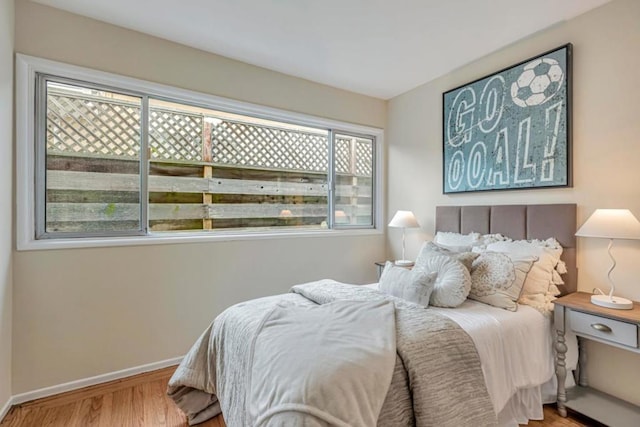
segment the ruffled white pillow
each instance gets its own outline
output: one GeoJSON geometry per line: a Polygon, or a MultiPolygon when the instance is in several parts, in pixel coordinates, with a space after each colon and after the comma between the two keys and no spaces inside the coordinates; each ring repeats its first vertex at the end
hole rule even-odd
{"type": "Polygon", "coordinates": [[[527,275],[518,302],[529,305],[543,312],[548,312],[554,307],[551,303],[559,293],[558,289],[554,283],[554,271],[559,262],[563,250],[561,246],[555,239],[551,238],[544,241],[536,240],[529,241],[523,240],[502,242],[498,242],[487,245],[487,250],[497,252],[507,253],[513,256],[532,256],[538,258],[527,275]]]}
{"type": "Polygon", "coordinates": [[[433,291],[430,300],[430,305],[441,307],[457,307],[465,301],[469,293],[471,286],[470,274],[466,267],[460,262],[452,257],[434,252],[427,251],[423,257],[419,257],[413,269],[437,274],[433,291]]]}

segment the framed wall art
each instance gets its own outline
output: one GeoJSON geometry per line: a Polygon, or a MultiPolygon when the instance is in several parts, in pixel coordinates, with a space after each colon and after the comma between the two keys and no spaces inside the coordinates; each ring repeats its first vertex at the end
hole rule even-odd
{"type": "Polygon", "coordinates": [[[571,187],[571,102],[572,44],[567,44],[560,47],[444,93],[443,98],[443,190],[444,194],[477,191],[561,187],[571,187]]]}

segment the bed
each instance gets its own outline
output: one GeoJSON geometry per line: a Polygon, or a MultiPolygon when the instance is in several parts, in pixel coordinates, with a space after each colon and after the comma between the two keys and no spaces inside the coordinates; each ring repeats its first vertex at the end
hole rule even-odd
{"type": "MultiPolygon", "coordinates": [[[[422,308],[378,292],[377,285],[357,286],[325,280],[297,286],[288,294],[258,299],[236,305],[219,316],[193,346],[170,381],[168,394],[188,416],[189,424],[197,424],[222,412],[229,427],[248,425],[356,425],[406,426],[513,425],[542,417],[542,404],[549,401],[554,389],[552,339],[550,318],[527,306],[519,306],[515,313],[467,299],[459,308],[422,308]],[[335,347],[328,348],[322,340],[323,333],[337,337],[335,347]]],[[[462,233],[501,234],[517,240],[555,238],[564,248],[562,259],[566,264],[562,294],[576,291],[575,240],[576,204],[549,205],[445,206],[436,208],[436,231],[462,233]]]]}

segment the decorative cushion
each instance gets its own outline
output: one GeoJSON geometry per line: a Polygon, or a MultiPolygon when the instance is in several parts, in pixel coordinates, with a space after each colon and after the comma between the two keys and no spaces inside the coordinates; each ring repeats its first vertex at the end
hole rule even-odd
{"type": "Polygon", "coordinates": [[[536,240],[530,241],[521,240],[508,242],[498,242],[487,245],[487,250],[498,252],[507,253],[513,256],[528,256],[537,258],[527,276],[518,302],[532,306],[543,312],[547,312],[553,308],[551,303],[559,293],[555,284],[560,284],[561,280],[557,273],[554,278],[554,269],[558,266],[563,249],[559,243],[554,239],[549,239],[545,241],[536,240]]]}
{"type": "Polygon", "coordinates": [[[437,276],[432,294],[430,300],[430,305],[441,307],[456,307],[463,303],[466,299],[471,286],[470,275],[466,267],[459,261],[447,255],[444,255],[434,251],[421,251],[421,256],[414,266],[414,270],[421,270],[427,272],[436,272],[437,276]]]}
{"type": "Polygon", "coordinates": [[[498,307],[513,311],[517,310],[517,301],[522,290],[527,274],[530,270],[536,258],[531,256],[512,256],[506,253],[492,252],[482,252],[474,262],[471,274],[471,287],[469,298],[498,307]]]}
{"type": "Polygon", "coordinates": [[[405,268],[395,266],[394,263],[387,261],[379,282],[379,290],[387,294],[409,301],[427,308],[429,303],[436,279],[436,273],[431,273],[418,269],[409,270],[405,268]]]}
{"type": "Polygon", "coordinates": [[[471,271],[473,261],[480,255],[474,252],[466,251],[457,252],[440,246],[432,242],[425,242],[422,246],[416,260],[416,264],[421,264],[425,261],[422,259],[430,256],[429,252],[434,252],[440,254],[449,256],[459,261],[470,271],[471,271]]]}

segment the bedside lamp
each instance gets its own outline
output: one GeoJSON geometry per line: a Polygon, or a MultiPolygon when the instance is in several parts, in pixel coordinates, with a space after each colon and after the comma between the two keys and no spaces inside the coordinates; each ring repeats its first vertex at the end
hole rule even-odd
{"type": "Polygon", "coordinates": [[[582,237],[609,238],[608,253],[612,261],[612,264],[607,274],[611,287],[610,291],[608,295],[591,295],[591,303],[601,306],[614,309],[633,309],[633,302],[627,299],[614,296],[615,286],[611,276],[612,272],[616,266],[616,262],[611,252],[614,239],[640,239],[640,223],[628,209],[597,209],[577,231],[576,236],[582,237]]]}
{"type": "Polygon", "coordinates": [[[388,225],[390,227],[398,228],[402,228],[402,260],[396,260],[394,264],[401,266],[408,266],[413,265],[413,262],[405,259],[405,228],[418,228],[420,227],[415,216],[411,211],[398,210],[388,225]]]}

